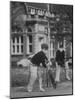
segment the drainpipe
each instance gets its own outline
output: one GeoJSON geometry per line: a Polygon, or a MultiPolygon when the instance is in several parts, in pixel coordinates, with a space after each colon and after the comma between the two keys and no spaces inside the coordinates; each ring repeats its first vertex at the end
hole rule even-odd
{"type": "Polygon", "coordinates": [[[49,58],[49,62],[50,60],[50,31],[49,18],[50,13],[49,10],[49,4],[47,4],[48,17],[48,38],[49,44],[48,42],[49,51],[48,49],[49,58]]]}
{"type": "MultiPolygon", "coordinates": [[[[49,4],[47,4],[47,8],[48,16],[48,45],[49,49],[48,50],[48,56],[49,54],[48,59],[50,62],[50,30],[49,19],[50,15],[49,8],[49,4]]],[[[47,88],[49,86],[48,81],[49,81],[48,78],[48,69],[46,69],[46,76],[47,84],[47,88]]]]}

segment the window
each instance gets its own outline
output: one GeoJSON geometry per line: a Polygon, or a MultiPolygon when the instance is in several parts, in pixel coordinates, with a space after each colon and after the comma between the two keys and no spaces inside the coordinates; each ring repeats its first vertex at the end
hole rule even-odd
{"type": "Polygon", "coordinates": [[[35,13],[35,9],[31,9],[31,15],[34,15],[35,13]]]}
{"type": "Polygon", "coordinates": [[[31,15],[31,18],[35,18],[35,15],[31,15]]]}
{"type": "Polygon", "coordinates": [[[45,33],[48,34],[48,29],[49,28],[45,27],[45,33]]]}
{"type": "Polygon", "coordinates": [[[42,10],[38,10],[38,15],[43,16],[44,15],[44,11],[42,10]]]}
{"type": "Polygon", "coordinates": [[[29,43],[32,43],[32,35],[29,35],[29,43]]]}
{"type": "Polygon", "coordinates": [[[32,30],[29,26],[28,28],[28,32],[32,32],[32,30]]]}
{"type": "Polygon", "coordinates": [[[40,31],[44,32],[45,31],[45,27],[43,25],[39,25],[38,27],[38,31],[40,31]]]}
{"type": "Polygon", "coordinates": [[[50,54],[51,58],[54,58],[55,56],[55,44],[53,40],[51,40],[50,45],[50,54]]]}
{"type": "Polygon", "coordinates": [[[27,38],[27,54],[33,53],[32,52],[32,35],[28,35],[27,38]]]}
{"type": "Polygon", "coordinates": [[[11,54],[14,55],[19,55],[23,54],[23,36],[19,36],[17,37],[13,37],[11,40],[11,54]]]}

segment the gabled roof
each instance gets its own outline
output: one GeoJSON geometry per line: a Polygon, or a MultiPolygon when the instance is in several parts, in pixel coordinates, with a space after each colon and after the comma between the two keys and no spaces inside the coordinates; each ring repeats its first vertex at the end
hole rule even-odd
{"type": "Polygon", "coordinates": [[[47,4],[45,3],[38,3],[26,2],[26,5],[32,7],[40,9],[44,10],[43,9],[47,10],[47,4]]]}
{"type": "MultiPolygon", "coordinates": [[[[48,4],[50,5],[49,8],[51,13],[59,14],[63,13],[61,14],[67,14],[68,15],[70,20],[73,21],[73,5],[69,5],[59,4],[48,4]]],[[[47,3],[39,3],[27,2],[26,5],[29,6],[36,8],[42,9],[43,11],[43,9],[47,10],[47,3]]]]}
{"type": "MultiPolygon", "coordinates": [[[[23,14],[27,14],[26,6],[27,7],[28,6],[33,7],[37,9],[37,8],[40,9],[45,10],[43,9],[47,10],[47,3],[38,3],[28,2],[24,3],[26,2],[21,2],[11,1],[11,16],[13,19],[19,15],[23,14]],[[16,13],[13,13],[14,12],[16,13]]],[[[73,5],[66,5],[54,4],[50,4],[50,12],[58,14],[62,13],[62,14],[66,13],[69,17],[72,23],[73,21],[73,5]]]]}

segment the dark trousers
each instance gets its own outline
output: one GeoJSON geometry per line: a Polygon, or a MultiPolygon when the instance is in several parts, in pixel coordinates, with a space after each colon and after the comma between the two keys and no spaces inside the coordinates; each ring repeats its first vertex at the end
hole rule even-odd
{"type": "Polygon", "coordinates": [[[55,82],[55,78],[54,80],[53,74],[51,70],[49,70],[48,73],[51,80],[51,83],[54,84],[55,82]]]}

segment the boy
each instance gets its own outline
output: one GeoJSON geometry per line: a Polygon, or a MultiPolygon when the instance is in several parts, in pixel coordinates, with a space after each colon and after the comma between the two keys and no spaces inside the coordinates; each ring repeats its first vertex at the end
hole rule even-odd
{"type": "Polygon", "coordinates": [[[60,76],[61,68],[64,67],[65,67],[64,64],[65,57],[65,53],[63,49],[63,46],[61,44],[59,50],[57,50],[56,55],[56,75],[55,80],[56,82],[60,82],[60,76]]]}
{"type": "Polygon", "coordinates": [[[48,49],[48,45],[44,43],[44,44],[41,45],[41,48],[42,50],[35,54],[31,59],[30,72],[30,80],[27,88],[28,92],[31,92],[33,88],[33,86],[35,82],[36,78],[37,80],[37,74],[39,78],[39,83],[40,91],[46,91],[43,89],[42,82],[42,76],[41,69],[41,65],[45,68],[47,68],[48,64],[48,60],[46,56],[48,49]]]}
{"type": "Polygon", "coordinates": [[[65,63],[66,76],[66,77],[67,80],[71,80],[69,75],[70,69],[69,68],[69,64],[72,64],[72,59],[68,59],[65,63]]]}

